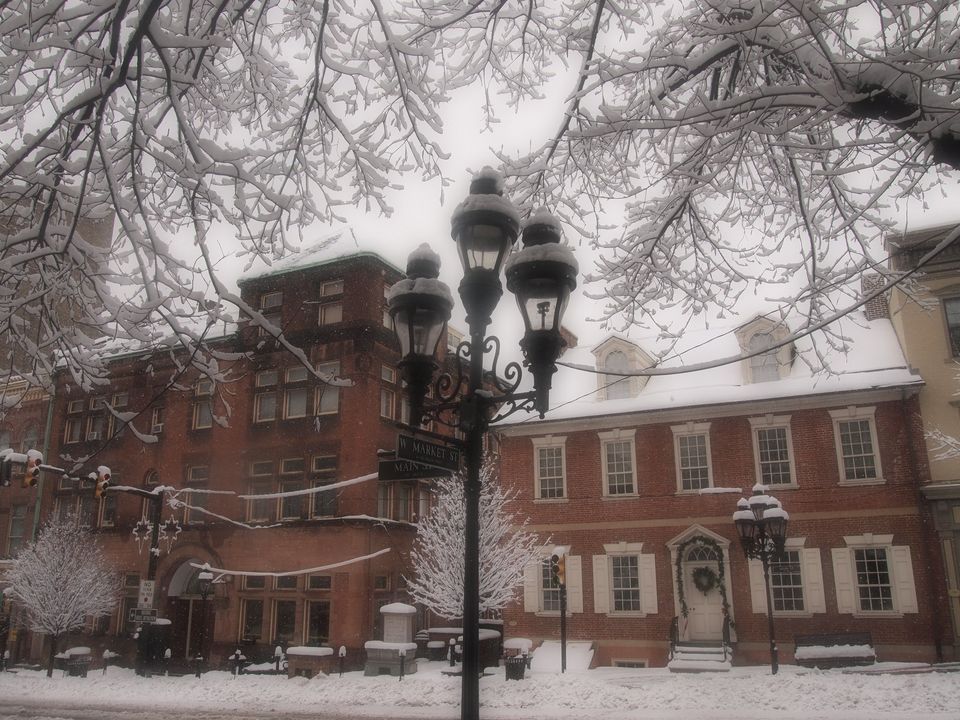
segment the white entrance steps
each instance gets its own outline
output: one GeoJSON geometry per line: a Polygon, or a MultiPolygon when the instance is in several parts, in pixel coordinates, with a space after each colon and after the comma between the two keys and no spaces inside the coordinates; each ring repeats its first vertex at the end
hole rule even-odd
{"type": "Polygon", "coordinates": [[[674,646],[671,658],[667,666],[670,671],[679,673],[716,672],[728,672],[731,667],[731,652],[729,648],[725,648],[722,643],[698,642],[679,642],[674,646]]]}

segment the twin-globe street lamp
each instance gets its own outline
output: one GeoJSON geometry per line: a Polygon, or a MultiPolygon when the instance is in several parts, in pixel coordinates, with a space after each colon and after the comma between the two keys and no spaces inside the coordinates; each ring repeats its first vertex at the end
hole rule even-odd
{"type": "Polygon", "coordinates": [[[452,237],[456,242],[464,273],[459,287],[470,335],[456,350],[456,378],[445,372],[434,382],[437,346],[452,312],[453,299],[446,285],[439,280],[439,257],[425,244],[413,252],[408,260],[407,278],[394,284],[388,295],[388,306],[401,347],[400,371],[408,387],[411,408],[410,423],[416,433],[433,435],[418,429],[426,417],[455,426],[463,432],[463,440],[436,436],[464,450],[466,470],[465,487],[463,642],[461,719],[476,720],[479,716],[479,504],[484,436],[490,424],[520,410],[534,410],[542,417],[549,406],[549,392],[556,361],[565,344],[560,331],[563,313],[576,283],[578,266],[571,250],[560,244],[560,223],[544,209],[533,214],[522,231],[524,248],[508,257],[520,231],[520,215],[502,190],[500,176],[487,167],[473,179],[468,197],[457,207],[452,219],[452,237]],[[508,362],[501,377],[496,368],[501,344],[495,336],[485,336],[492,314],[502,294],[500,274],[505,267],[508,289],[515,294],[526,327],[520,344],[525,362],[534,379],[534,391],[516,392],[522,373],[517,362],[508,362]],[[484,355],[492,351],[492,372],[484,373],[484,355]],[[434,391],[429,408],[424,403],[431,384],[434,391]]]}
{"type": "Polygon", "coordinates": [[[746,557],[760,560],[762,564],[766,596],[768,627],[772,675],[778,672],[778,653],[774,631],[773,606],[769,573],[770,560],[780,557],[784,551],[787,524],[789,519],[788,513],[783,509],[779,500],[766,494],[766,487],[762,485],[754,485],[753,494],[749,499],[741,498],[733,515],[733,519],[746,557]]]}

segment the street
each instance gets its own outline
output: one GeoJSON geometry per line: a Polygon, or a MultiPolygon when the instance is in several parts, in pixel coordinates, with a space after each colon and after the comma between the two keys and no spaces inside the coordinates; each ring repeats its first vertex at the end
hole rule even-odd
{"type": "Polygon", "coordinates": [[[80,707],[73,703],[52,703],[46,700],[43,704],[7,703],[0,700],[0,718],[24,720],[181,720],[194,719],[201,715],[206,720],[261,720],[268,717],[286,718],[293,717],[316,720],[356,720],[361,717],[365,720],[396,720],[396,714],[389,718],[364,714],[348,715],[321,712],[292,714],[289,710],[268,713],[263,711],[248,714],[235,712],[212,712],[206,709],[199,711],[179,711],[161,708],[126,707],[89,705],[80,707]]]}

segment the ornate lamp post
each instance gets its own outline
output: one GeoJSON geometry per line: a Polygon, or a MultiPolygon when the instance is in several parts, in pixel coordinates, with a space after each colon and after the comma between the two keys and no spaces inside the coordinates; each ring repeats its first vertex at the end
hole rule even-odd
{"type": "Polygon", "coordinates": [[[490,424],[520,410],[535,410],[542,418],[549,405],[549,391],[556,360],[565,344],[559,332],[562,315],[575,285],[578,266],[571,250],[560,244],[560,223],[546,211],[537,211],[523,231],[524,249],[507,258],[520,232],[520,215],[502,192],[499,174],[486,167],[471,183],[469,196],[458,206],[452,219],[452,237],[456,241],[464,273],[458,290],[466,311],[470,337],[457,348],[457,377],[444,373],[435,382],[432,404],[425,408],[425,396],[436,371],[435,353],[453,305],[448,288],[438,280],[439,258],[424,245],[410,256],[406,279],[394,284],[387,299],[401,347],[400,369],[409,387],[413,432],[432,436],[419,428],[426,417],[454,425],[463,432],[463,441],[437,435],[438,439],[463,449],[466,468],[465,491],[463,645],[461,718],[467,720],[479,718],[479,519],[480,475],[484,438],[490,424]],[[523,374],[517,362],[506,364],[502,379],[497,369],[501,341],[485,332],[502,293],[501,271],[505,266],[508,288],[516,295],[526,328],[521,348],[534,381],[534,391],[517,392],[523,374]],[[492,352],[492,373],[484,374],[484,355],[492,352]]]}
{"type": "Polygon", "coordinates": [[[789,516],[777,499],[766,494],[766,487],[762,485],[754,485],[753,494],[749,499],[741,498],[733,515],[733,519],[746,557],[760,560],[762,564],[766,596],[768,627],[772,675],[778,672],[778,653],[774,631],[773,606],[769,574],[770,561],[783,553],[789,516]]]}
{"type": "Polygon", "coordinates": [[[201,614],[200,637],[198,646],[196,674],[199,679],[201,672],[204,662],[207,616],[206,609],[207,601],[213,582],[213,573],[209,571],[200,571],[197,576],[198,586],[201,598],[201,614]]]}

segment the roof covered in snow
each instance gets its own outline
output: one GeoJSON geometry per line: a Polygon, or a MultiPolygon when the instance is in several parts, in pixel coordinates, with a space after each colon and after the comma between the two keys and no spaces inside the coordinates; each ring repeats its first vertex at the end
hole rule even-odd
{"type": "MultiPolygon", "coordinates": [[[[889,388],[920,387],[924,381],[907,364],[889,319],[866,320],[862,313],[854,313],[835,324],[833,338],[827,338],[821,331],[796,339],[785,355],[793,359],[784,367],[779,380],[751,383],[744,365],[750,361],[735,359],[743,352],[736,332],[752,319],[722,326],[688,330],[673,342],[613,333],[605,340],[567,350],[559,360],[561,364],[553,378],[549,409],[544,421],[585,418],[824,395],[889,388]],[[598,388],[616,378],[600,374],[597,369],[598,355],[615,348],[628,351],[638,348],[635,357],[649,356],[654,359],[651,375],[634,381],[642,387],[634,396],[607,400],[598,388]],[[727,358],[733,360],[703,369],[692,369],[696,366],[727,358]]],[[[502,430],[516,432],[518,424],[533,425],[540,421],[537,415],[517,413],[498,425],[502,430]]]]}

